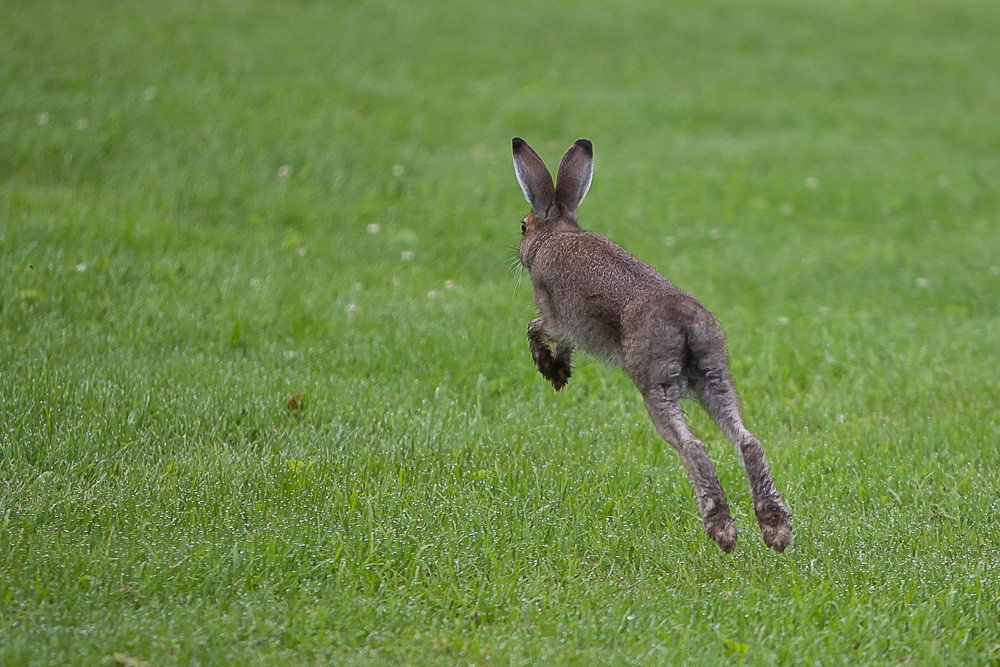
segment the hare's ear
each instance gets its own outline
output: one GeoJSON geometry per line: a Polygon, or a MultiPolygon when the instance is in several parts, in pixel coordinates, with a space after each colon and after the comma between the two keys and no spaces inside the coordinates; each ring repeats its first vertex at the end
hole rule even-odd
{"type": "Polygon", "coordinates": [[[589,190],[592,181],[593,169],[593,150],[592,143],[585,139],[579,139],[565,153],[558,169],[555,196],[556,203],[564,205],[567,212],[571,217],[575,217],[577,209],[589,190]]]}
{"type": "Polygon", "coordinates": [[[532,211],[542,216],[546,213],[554,198],[554,189],[551,175],[542,160],[532,148],[522,138],[514,138],[512,142],[514,170],[517,180],[527,201],[532,207],[532,211]]]}

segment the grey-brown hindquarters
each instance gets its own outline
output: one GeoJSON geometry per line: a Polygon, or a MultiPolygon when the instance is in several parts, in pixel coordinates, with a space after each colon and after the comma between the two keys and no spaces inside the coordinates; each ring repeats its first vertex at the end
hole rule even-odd
{"type": "Polygon", "coordinates": [[[654,330],[659,335],[631,335],[625,359],[625,368],[642,394],[649,414],[659,434],[678,451],[695,491],[705,532],[724,551],[729,552],[735,547],[736,531],[725,495],[704,445],[690,430],[685,421],[680,403],[681,397],[694,396],[735,447],[747,478],[755,513],[765,545],[781,553],[792,543],[793,535],[789,512],[775,486],[763,447],[758,439],[745,427],[735,384],[730,376],[724,338],[721,327],[709,312],[700,307],[686,322],[673,325],[663,322],[639,324],[639,329],[654,330]]]}

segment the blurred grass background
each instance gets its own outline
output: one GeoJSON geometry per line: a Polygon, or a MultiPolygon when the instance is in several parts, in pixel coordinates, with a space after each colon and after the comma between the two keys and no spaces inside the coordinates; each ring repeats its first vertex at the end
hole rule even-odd
{"type": "Polygon", "coordinates": [[[0,661],[12,664],[182,661],[202,664],[381,663],[838,664],[982,664],[998,660],[998,405],[1000,105],[1000,8],[989,2],[844,2],[527,3],[14,1],[0,3],[0,529],[0,661]],[[580,214],[583,226],[608,235],[707,304],[725,325],[746,411],[795,514],[797,546],[781,557],[762,549],[735,454],[697,407],[688,417],[712,450],[743,534],[736,555],[727,558],[703,537],[678,457],[656,437],[626,377],[582,355],[572,384],[556,397],[532,369],[523,330],[533,313],[528,280],[510,269],[526,207],[512,175],[509,141],[515,134],[529,140],[553,168],[573,139],[590,137],[597,153],[594,186],[580,214]]]}

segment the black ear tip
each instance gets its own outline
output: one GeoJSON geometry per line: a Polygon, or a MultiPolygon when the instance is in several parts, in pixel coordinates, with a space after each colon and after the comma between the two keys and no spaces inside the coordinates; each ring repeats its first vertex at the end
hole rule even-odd
{"type": "Polygon", "coordinates": [[[593,150],[592,141],[585,139],[578,139],[574,145],[580,147],[586,152],[588,156],[593,156],[593,150]]]}
{"type": "Polygon", "coordinates": [[[512,147],[514,151],[520,150],[523,146],[527,145],[525,141],[519,137],[515,137],[512,141],[512,147]]]}

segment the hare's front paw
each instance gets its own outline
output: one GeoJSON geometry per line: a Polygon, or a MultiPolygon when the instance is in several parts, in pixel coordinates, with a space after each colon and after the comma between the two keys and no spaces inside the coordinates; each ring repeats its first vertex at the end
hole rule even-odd
{"type": "Polygon", "coordinates": [[[550,381],[556,391],[561,390],[568,382],[572,374],[572,353],[570,348],[558,344],[555,349],[555,354],[551,358],[552,362],[550,367],[545,371],[541,371],[544,377],[550,381]]]}
{"type": "Polygon", "coordinates": [[[553,386],[557,392],[565,386],[572,374],[572,347],[560,344],[556,345],[554,354],[540,317],[529,323],[527,333],[532,357],[537,369],[553,386]]]}
{"type": "Polygon", "coordinates": [[[556,391],[561,390],[567,383],[572,374],[572,358],[571,351],[561,346],[556,346],[556,354],[553,355],[551,348],[548,344],[533,344],[531,348],[533,359],[538,370],[553,386],[556,391]]]}

